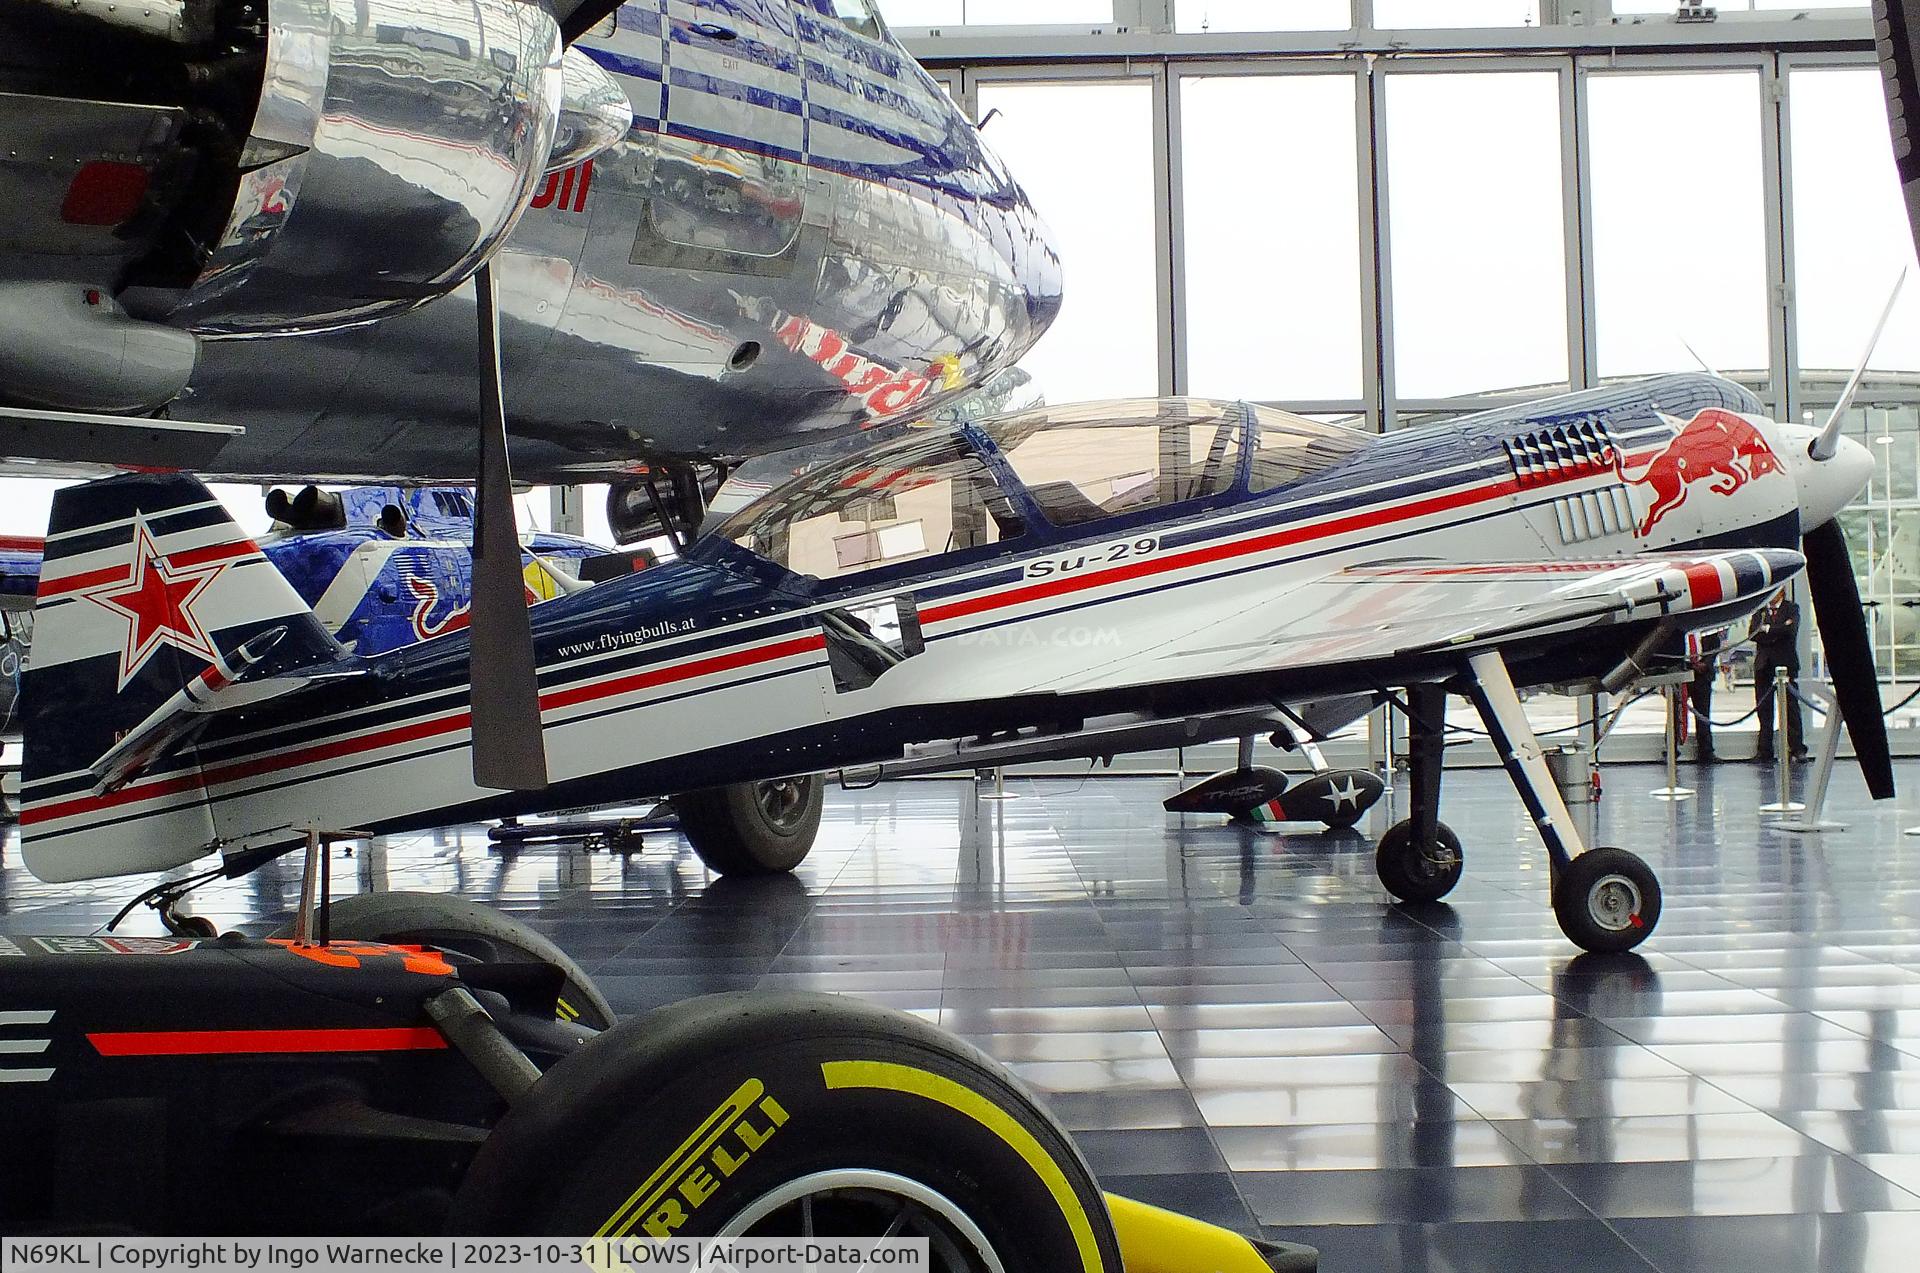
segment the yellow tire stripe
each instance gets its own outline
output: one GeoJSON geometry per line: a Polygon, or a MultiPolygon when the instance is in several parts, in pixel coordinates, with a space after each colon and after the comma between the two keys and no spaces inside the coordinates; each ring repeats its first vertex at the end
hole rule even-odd
{"type": "Polygon", "coordinates": [[[831,1090],[855,1088],[888,1090],[922,1097],[946,1106],[970,1118],[998,1136],[1026,1162],[1049,1191],[1067,1221],[1079,1251],[1083,1273],[1105,1273],[1105,1268],[1087,1211],[1056,1161],[1033,1135],[1008,1112],[979,1093],[955,1081],[915,1067],[880,1061],[832,1061],[821,1064],[825,1086],[831,1090]]]}

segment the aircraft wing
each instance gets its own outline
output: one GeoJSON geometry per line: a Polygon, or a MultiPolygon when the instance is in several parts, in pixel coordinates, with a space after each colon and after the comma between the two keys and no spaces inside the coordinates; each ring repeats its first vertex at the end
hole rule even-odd
{"type": "Polygon", "coordinates": [[[1109,660],[1080,654],[1077,669],[1054,668],[1001,691],[1083,692],[1114,687],[1185,681],[1269,670],[1339,665],[1452,650],[1467,652],[1529,637],[1750,603],[1750,609],[1804,567],[1804,557],[1794,550],[1760,549],[1683,554],[1646,554],[1627,560],[1529,562],[1406,560],[1353,566],[1306,580],[1285,591],[1236,596],[1221,604],[1183,609],[1179,623],[1162,624],[1147,639],[1130,641],[1109,660]]]}

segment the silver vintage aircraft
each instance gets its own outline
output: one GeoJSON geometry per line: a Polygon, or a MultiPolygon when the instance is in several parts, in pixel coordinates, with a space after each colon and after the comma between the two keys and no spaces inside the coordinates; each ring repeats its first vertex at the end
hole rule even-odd
{"type": "Polygon", "coordinates": [[[10,0],[0,11],[0,407],[37,408],[0,429],[0,456],[184,463],[202,473],[270,478],[470,478],[477,466],[474,271],[492,261],[515,473],[538,481],[620,473],[639,458],[738,456],[927,408],[1023,354],[1059,305],[1058,260],[1026,197],[941,87],[891,39],[868,0],[567,0],[551,6],[579,42],[564,50],[546,6],[506,0],[271,0],[243,7],[210,0],[10,0]],[[160,414],[230,430],[109,430],[86,413],[160,414]]]}

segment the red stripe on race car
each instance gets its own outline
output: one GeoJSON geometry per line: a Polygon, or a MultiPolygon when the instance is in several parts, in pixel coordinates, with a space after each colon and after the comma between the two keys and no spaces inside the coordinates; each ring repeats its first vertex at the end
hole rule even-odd
{"type": "Polygon", "coordinates": [[[430,1050],[447,1049],[446,1039],[432,1027],[179,1031],[89,1033],[87,1037],[100,1056],[107,1057],[366,1052],[430,1050]]]}

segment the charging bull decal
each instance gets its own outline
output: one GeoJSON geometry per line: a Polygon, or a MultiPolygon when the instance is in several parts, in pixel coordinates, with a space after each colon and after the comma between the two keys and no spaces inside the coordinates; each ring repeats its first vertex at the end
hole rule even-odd
{"type": "MultiPolygon", "coordinates": [[[[470,600],[458,602],[437,618],[436,612],[444,609],[439,587],[430,579],[411,575],[405,578],[406,586],[417,600],[410,617],[415,638],[422,641],[466,628],[470,622],[470,600]]],[[[529,607],[549,598],[537,594],[533,588],[523,583],[525,598],[529,607]]]]}
{"type": "Polygon", "coordinates": [[[1676,436],[1636,474],[1629,474],[1617,449],[1614,456],[1614,469],[1624,483],[1641,488],[1652,497],[1637,529],[1638,536],[1645,538],[1668,513],[1683,505],[1692,486],[1706,480],[1712,493],[1725,496],[1770,473],[1784,472],[1784,466],[1760,431],[1744,417],[1727,410],[1709,407],[1681,426],[1676,436]]]}

